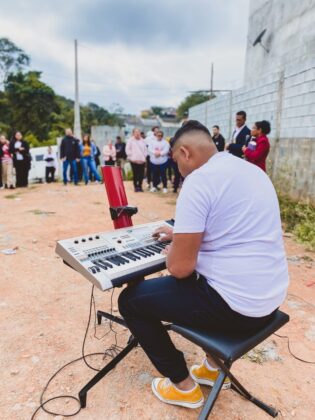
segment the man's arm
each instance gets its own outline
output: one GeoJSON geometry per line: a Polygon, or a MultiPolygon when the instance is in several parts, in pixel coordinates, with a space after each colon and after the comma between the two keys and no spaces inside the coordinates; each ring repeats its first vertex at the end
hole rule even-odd
{"type": "Polygon", "coordinates": [[[168,251],[167,256],[167,262],[166,264],[170,274],[177,278],[185,278],[189,276],[194,270],[196,266],[199,251],[202,239],[203,233],[183,233],[173,234],[173,240],[168,251]]]}
{"type": "Polygon", "coordinates": [[[159,155],[163,156],[167,156],[169,152],[170,146],[168,142],[167,144],[166,140],[164,144],[163,142],[163,146],[161,152],[161,154],[159,155]]]}
{"type": "Polygon", "coordinates": [[[125,149],[127,157],[128,157],[129,160],[132,152],[131,147],[131,141],[132,140],[128,139],[126,145],[126,149],[125,149]]]}
{"type": "Polygon", "coordinates": [[[225,140],[223,136],[221,135],[220,134],[219,143],[219,151],[224,151],[225,147],[225,140]]]}
{"type": "Polygon", "coordinates": [[[63,159],[65,156],[65,141],[63,138],[60,146],[60,159],[63,159]]]}
{"type": "Polygon", "coordinates": [[[229,144],[228,150],[233,154],[239,155],[240,157],[243,153],[242,152],[242,148],[245,144],[245,138],[238,139],[237,137],[236,142],[237,143],[233,143],[229,144]]]}
{"type": "Polygon", "coordinates": [[[81,156],[81,147],[80,142],[78,139],[76,142],[76,159],[79,160],[80,160],[81,156]]]}

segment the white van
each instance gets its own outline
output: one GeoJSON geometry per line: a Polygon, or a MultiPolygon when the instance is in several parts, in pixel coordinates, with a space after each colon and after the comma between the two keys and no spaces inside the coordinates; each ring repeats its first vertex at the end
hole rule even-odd
{"type": "MultiPolygon", "coordinates": [[[[42,147],[30,148],[30,153],[32,157],[31,165],[31,169],[30,169],[28,178],[30,182],[39,182],[41,183],[45,181],[46,163],[44,160],[44,156],[46,153],[48,148],[49,147],[46,146],[42,147]]],[[[59,167],[59,161],[58,157],[59,153],[58,146],[56,145],[51,146],[51,147],[57,158],[57,165],[55,174],[55,178],[58,177],[59,167]]]]}

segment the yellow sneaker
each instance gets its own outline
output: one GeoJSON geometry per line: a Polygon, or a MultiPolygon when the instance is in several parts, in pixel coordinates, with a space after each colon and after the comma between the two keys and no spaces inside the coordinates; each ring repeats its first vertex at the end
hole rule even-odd
{"type": "MultiPolygon", "coordinates": [[[[213,386],[215,382],[219,375],[220,371],[218,370],[210,370],[206,365],[206,358],[201,365],[195,365],[190,368],[190,374],[193,380],[199,384],[213,386]]],[[[224,382],[222,388],[223,389],[227,389],[231,387],[231,382],[229,378],[227,377],[224,382]]]]}
{"type": "Polygon", "coordinates": [[[202,406],[204,402],[204,398],[201,390],[198,384],[190,391],[182,391],[175,387],[173,383],[167,378],[155,378],[152,382],[152,390],[156,397],[160,400],[165,403],[171,404],[188,408],[198,408],[202,406]]]}

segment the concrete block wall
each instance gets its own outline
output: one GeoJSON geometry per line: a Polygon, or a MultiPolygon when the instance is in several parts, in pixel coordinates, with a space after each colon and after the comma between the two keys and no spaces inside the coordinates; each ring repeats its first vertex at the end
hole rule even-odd
{"type": "Polygon", "coordinates": [[[219,125],[222,133],[226,137],[231,129],[230,123],[231,119],[230,110],[231,107],[230,102],[231,98],[230,93],[226,93],[220,95],[216,98],[205,103],[196,106],[190,109],[189,114],[189,118],[197,120],[208,127],[212,131],[213,125],[219,125]]]}
{"type": "Polygon", "coordinates": [[[250,4],[246,56],[245,74],[244,83],[253,82],[260,79],[262,75],[280,70],[294,62],[306,59],[315,52],[315,0],[251,0],[250,4]],[[263,30],[266,30],[262,40],[265,49],[260,45],[253,46],[254,41],[263,30]]]}
{"type": "Polygon", "coordinates": [[[250,128],[254,122],[264,119],[270,121],[272,129],[269,137],[271,143],[270,162],[269,166],[271,175],[275,182],[279,179],[285,178],[289,191],[292,196],[311,200],[315,205],[315,57],[310,57],[302,61],[300,60],[287,66],[282,72],[274,72],[263,77],[256,84],[248,85],[242,88],[220,96],[212,100],[189,109],[189,118],[198,120],[204,124],[210,129],[214,124],[218,124],[224,137],[229,141],[235,124],[235,113],[240,110],[247,111],[247,124],[250,128]]]}
{"type": "Polygon", "coordinates": [[[304,62],[295,64],[286,69],[284,76],[283,97],[281,115],[281,125],[280,138],[315,138],[315,57],[304,62]]]}
{"type": "Polygon", "coordinates": [[[116,136],[121,135],[119,136],[124,137],[123,134],[124,134],[121,128],[117,126],[109,126],[106,125],[102,126],[92,126],[91,129],[91,137],[95,142],[100,149],[102,150],[103,146],[108,143],[109,139],[110,141],[111,139],[114,144],[116,141],[116,136]]]}
{"type": "Polygon", "coordinates": [[[262,119],[266,119],[270,121],[272,126],[275,119],[277,109],[279,78],[273,75],[262,80],[258,86],[246,87],[227,93],[221,95],[214,99],[190,108],[189,113],[189,118],[197,120],[206,125],[211,130],[212,126],[216,124],[220,126],[222,134],[227,140],[231,138],[235,123],[235,112],[242,110],[247,111],[247,124],[250,128],[254,122],[262,119]]]}

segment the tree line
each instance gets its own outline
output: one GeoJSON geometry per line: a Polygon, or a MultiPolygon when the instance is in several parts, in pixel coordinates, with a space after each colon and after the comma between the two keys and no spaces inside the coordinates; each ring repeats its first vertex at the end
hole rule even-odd
{"type": "MultiPolygon", "coordinates": [[[[56,144],[56,137],[64,135],[64,128],[73,126],[74,112],[74,102],[69,99],[55,93],[52,88],[41,80],[41,72],[29,70],[30,58],[26,53],[7,38],[0,38],[0,132],[5,134],[10,138],[15,131],[21,131],[26,139],[34,146],[56,144]]],[[[81,117],[81,124],[83,132],[89,132],[92,125],[122,125],[119,116],[94,103],[89,103],[80,107],[81,117]]]]}
{"type": "MultiPolygon", "coordinates": [[[[73,126],[74,114],[74,101],[57,94],[52,88],[41,80],[41,71],[29,70],[30,62],[30,57],[20,48],[7,38],[0,38],[0,133],[5,134],[10,138],[15,131],[21,131],[32,146],[50,145],[56,143],[56,137],[64,135],[64,128],[73,126]]],[[[82,132],[89,133],[92,125],[122,125],[123,123],[118,113],[110,112],[104,108],[94,103],[80,106],[82,132]]],[[[188,96],[182,101],[177,109],[177,115],[179,119],[186,117],[190,107],[210,99],[208,95],[202,92],[197,92],[188,96]]],[[[156,106],[151,108],[158,116],[163,107],[156,106]]]]}

